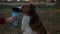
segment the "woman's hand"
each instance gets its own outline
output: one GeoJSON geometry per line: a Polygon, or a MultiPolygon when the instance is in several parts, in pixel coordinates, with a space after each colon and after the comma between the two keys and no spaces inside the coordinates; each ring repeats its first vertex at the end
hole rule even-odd
{"type": "Polygon", "coordinates": [[[16,20],[18,18],[16,17],[8,17],[10,18],[6,18],[6,22],[10,22],[10,23],[16,20]]]}

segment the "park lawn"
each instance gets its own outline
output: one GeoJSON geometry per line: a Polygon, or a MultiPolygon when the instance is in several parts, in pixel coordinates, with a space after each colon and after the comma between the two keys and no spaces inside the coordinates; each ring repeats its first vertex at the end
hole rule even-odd
{"type": "Polygon", "coordinates": [[[59,30],[60,26],[59,23],[60,25],[60,11],[55,9],[56,10],[38,10],[38,12],[37,12],[40,17],[41,21],[42,19],[43,24],[47,30],[48,31],[52,33],[50,34],[60,34],[60,28],[59,30]]]}
{"type": "MultiPolygon", "coordinates": [[[[59,20],[60,16],[60,10],[56,9],[58,10],[54,9],[56,10],[36,10],[36,11],[38,14],[45,27],[47,31],[51,32],[51,34],[59,34],[59,29],[60,31],[59,27],[60,29],[60,24],[59,26],[60,22],[60,18],[59,20]],[[57,31],[58,31],[58,32],[57,33],[57,31]]],[[[11,24],[12,23],[7,23],[4,25],[0,25],[0,32],[1,32],[4,34],[10,34],[8,33],[12,34],[15,33],[13,34],[20,33],[21,29],[20,31],[21,27],[21,25],[22,13],[19,17],[19,26],[17,28],[13,28],[11,24]],[[4,32],[5,33],[3,33],[3,32],[4,32]]],[[[0,15],[7,16],[5,17],[10,17],[12,12],[12,10],[10,9],[0,9],[0,15]]]]}

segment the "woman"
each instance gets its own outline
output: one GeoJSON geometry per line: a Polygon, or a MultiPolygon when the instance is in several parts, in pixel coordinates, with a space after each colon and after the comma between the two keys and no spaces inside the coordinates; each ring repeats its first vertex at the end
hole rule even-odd
{"type": "Polygon", "coordinates": [[[22,24],[21,27],[22,25],[22,30],[23,34],[47,34],[47,33],[40,19],[39,18],[39,17],[35,11],[35,6],[33,4],[29,4],[27,5],[23,5],[22,10],[22,12],[26,15],[24,15],[22,20],[22,24]]]}

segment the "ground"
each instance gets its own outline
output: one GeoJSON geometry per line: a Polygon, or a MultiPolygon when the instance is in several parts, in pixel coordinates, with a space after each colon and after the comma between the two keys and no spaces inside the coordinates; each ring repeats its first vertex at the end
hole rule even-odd
{"type": "MultiPolygon", "coordinates": [[[[36,10],[36,11],[38,14],[46,29],[48,33],[49,34],[60,34],[60,28],[59,30],[60,26],[59,23],[60,25],[60,10],[55,9],[53,10],[36,10]]],[[[19,26],[16,28],[15,28],[10,24],[12,23],[7,23],[4,25],[0,25],[0,34],[21,34],[21,25],[22,13],[19,17],[19,26]]],[[[9,17],[11,16],[12,10],[10,9],[0,9],[0,16],[4,16],[9,17]]]]}

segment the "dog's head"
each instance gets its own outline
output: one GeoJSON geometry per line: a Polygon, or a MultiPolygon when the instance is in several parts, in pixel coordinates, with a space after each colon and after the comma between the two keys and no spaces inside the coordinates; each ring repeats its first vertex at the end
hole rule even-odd
{"type": "Polygon", "coordinates": [[[27,5],[23,5],[22,8],[22,12],[31,16],[33,16],[34,13],[35,15],[35,5],[31,4],[25,4],[27,5]]]}

